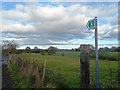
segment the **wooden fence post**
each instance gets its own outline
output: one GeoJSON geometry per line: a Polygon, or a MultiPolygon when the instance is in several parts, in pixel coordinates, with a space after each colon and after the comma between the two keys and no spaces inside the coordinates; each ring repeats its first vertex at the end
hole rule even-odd
{"type": "Polygon", "coordinates": [[[90,86],[90,61],[89,58],[90,60],[89,53],[89,49],[90,51],[89,45],[83,44],[80,46],[80,88],[89,88],[90,86]]]}
{"type": "Polygon", "coordinates": [[[44,82],[45,75],[46,63],[47,59],[45,59],[44,63],[43,74],[42,78],[42,82],[44,82]]]}

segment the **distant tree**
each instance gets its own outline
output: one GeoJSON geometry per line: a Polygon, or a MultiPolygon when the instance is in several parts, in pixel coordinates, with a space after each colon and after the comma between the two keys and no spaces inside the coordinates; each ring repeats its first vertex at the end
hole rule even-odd
{"type": "Polygon", "coordinates": [[[46,52],[48,52],[48,49],[43,50],[46,52]]]}
{"type": "Polygon", "coordinates": [[[51,54],[55,54],[58,49],[56,47],[50,46],[48,49],[48,54],[51,55],[51,54]]]}
{"type": "Polygon", "coordinates": [[[90,51],[90,56],[91,58],[95,58],[95,50],[94,52],[95,49],[93,45],[89,45],[90,51]]]}
{"type": "Polygon", "coordinates": [[[73,49],[72,47],[71,51],[75,51],[74,47],[73,49]]]}
{"type": "Polygon", "coordinates": [[[76,47],[75,50],[75,51],[79,51],[76,47]]]}
{"type": "MultiPolygon", "coordinates": [[[[95,47],[94,49],[94,46],[93,46],[90,44],[89,43],[90,50],[94,51],[95,47]]],[[[75,47],[75,51],[80,51],[80,47],[76,48],[75,47]]]]}
{"type": "Polygon", "coordinates": [[[31,53],[31,48],[30,47],[26,47],[25,51],[28,53],[31,53]]]}
{"type": "Polygon", "coordinates": [[[102,48],[99,48],[99,51],[104,51],[104,48],[100,47],[102,48]]]}
{"type": "Polygon", "coordinates": [[[107,47],[104,47],[104,51],[109,51],[111,50],[107,47]]]}
{"type": "Polygon", "coordinates": [[[41,55],[45,55],[45,51],[43,50],[42,49],[41,55]]]}
{"type": "Polygon", "coordinates": [[[38,47],[36,46],[33,48],[36,50],[38,50],[38,47]]]}
{"type": "Polygon", "coordinates": [[[24,49],[18,49],[16,53],[16,54],[20,54],[24,53],[24,49]]]}
{"type": "Polygon", "coordinates": [[[113,46],[109,49],[112,51],[118,51],[117,47],[113,46]]]}
{"type": "Polygon", "coordinates": [[[120,52],[120,45],[118,48],[118,52],[120,52]]]}
{"type": "Polygon", "coordinates": [[[8,55],[7,48],[8,41],[3,41],[2,44],[2,55],[8,55]]]}
{"type": "Polygon", "coordinates": [[[39,49],[36,45],[33,50],[33,53],[39,53],[39,49]]]}
{"type": "Polygon", "coordinates": [[[2,47],[4,52],[5,49],[5,53],[11,54],[15,54],[17,49],[16,49],[18,45],[16,43],[13,39],[12,41],[2,41],[4,42],[2,47]]]}
{"type": "Polygon", "coordinates": [[[80,51],[80,47],[76,48],[75,47],[75,51],[80,51]]]}
{"type": "Polygon", "coordinates": [[[90,46],[89,44],[90,50],[94,51],[95,49],[95,47],[94,46],[90,44],[90,46]]]}
{"type": "Polygon", "coordinates": [[[65,56],[64,52],[63,54],[62,52],[62,56],[65,56]]]}

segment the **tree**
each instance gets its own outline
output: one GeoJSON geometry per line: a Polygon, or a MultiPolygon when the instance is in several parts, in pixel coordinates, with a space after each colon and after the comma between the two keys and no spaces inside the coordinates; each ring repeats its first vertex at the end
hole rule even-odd
{"type": "Polygon", "coordinates": [[[38,47],[36,46],[33,48],[36,50],[38,50],[38,47]]]}
{"type": "Polygon", "coordinates": [[[112,46],[110,50],[113,51],[118,51],[117,47],[113,46],[112,46]]]}
{"type": "Polygon", "coordinates": [[[44,49],[41,53],[41,55],[45,55],[45,52],[44,49]]]}
{"type": "Polygon", "coordinates": [[[95,47],[93,45],[89,44],[90,52],[90,56],[91,58],[95,58],[95,47]]]}
{"type": "Polygon", "coordinates": [[[75,51],[80,51],[80,47],[76,48],[75,47],[75,51]]]}
{"type": "Polygon", "coordinates": [[[111,50],[107,47],[104,47],[104,51],[109,51],[111,50]]]}
{"type": "Polygon", "coordinates": [[[120,45],[118,48],[118,52],[120,52],[120,45]]]}
{"type": "Polygon", "coordinates": [[[30,47],[26,47],[25,51],[28,53],[31,53],[31,48],[30,47]]]}
{"type": "Polygon", "coordinates": [[[2,46],[2,55],[7,55],[8,54],[7,49],[7,47],[8,41],[3,41],[2,46]]]}
{"type": "Polygon", "coordinates": [[[72,47],[71,51],[75,51],[74,47],[73,49],[72,47]]]}
{"type": "Polygon", "coordinates": [[[100,47],[102,48],[99,48],[99,51],[104,51],[104,48],[100,47]]]}
{"type": "Polygon", "coordinates": [[[51,55],[51,54],[55,54],[58,49],[56,47],[50,46],[48,49],[48,54],[51,55]]]}
{"type": "Polygon", "coordinates": [[[15,41],[14,40],[12,41],[3,41],[3,45],[2,48],[4,53],[9,54],[15,54],[16,53],[16,49],[18,45],[17,45],[15,41]]]}
{"type": "Polygon", "coordinates": [[[90,50],[94,51],[95,49],[95,47],[94,46],[90,44],[90,46],[89,44],[90,50]]]}
{"type": "Polygon", "coordinates": [[[33,50],[34,53],[39,53],[39,49],[36,45],[33,50]]]}

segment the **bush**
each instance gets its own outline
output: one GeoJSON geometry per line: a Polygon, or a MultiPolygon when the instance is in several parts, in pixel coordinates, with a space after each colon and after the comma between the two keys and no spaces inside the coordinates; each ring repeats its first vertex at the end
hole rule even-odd
{"type": "Polygon", "coordinates": [[[62,88],[67,88],[68,87],[66,83],[65,85],[65,80],[62,76],[61,74],[56,74],[52,71],[51,70],[47,70],[46,72],[45,79],[45,83],[52,84],[50,85],[54,88],[59,88],[57,87],[62,88]]]}
{"type": "Polygon", "coordinates": [[[100,59],[113,61],[118,61],[118,52],[111,52],[107,51],[103,51],[98,53],[100,59]]]}
{"type": "Polygon", "coordinates": [[[91,50],[90,50],[90,56],[91,58],[95,58],[95,51],[91,50]]]}
{"type": "Polygon", "coordinates": [[[62,56],[65,56],[64,52],[63,54],[62,52],[62,56]]]}
{"type": "Polygon", "coordinates": [[[43,51],[42,50],[41,55],[45,55],[45,51],[43,51]]]}

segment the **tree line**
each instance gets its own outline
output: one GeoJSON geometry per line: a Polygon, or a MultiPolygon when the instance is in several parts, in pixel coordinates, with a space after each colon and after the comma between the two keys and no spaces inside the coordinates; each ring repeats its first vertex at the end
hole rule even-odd
{"type": "Polygon", "coordinates": [[[43,56],[46,52],[47,53],[50,55],[55,54],[58,50],[58,48],[56,47],[51,46],[47,49],[40,49],[36,46],[32,49],[28,46],[24,49],[17,49],[18,45],[14,40],[12,41],[3,41],[2,48],[2,54],[6,55],[4,54],[9,55],[9,54],[13,54],[17,53],[15,54],[28,53],[41,53],[43,56]]]}
{"type": "MultiPolygon", "coordinates": [[[[41,53],[41,55],[45,55],[46,53],[50,55],[54,54],[58,51],[78,51],[79,52],[80,51],[80,47],[76,48],[73,48],[69,50],[67,49],[59,49],[56,47],[50,46],[49,48],[45,49],[41,49],[36,46],[32,49],[28,46],[24,49],[17,49],[18,45],[19,44],[16,44],[14,40],[12,41],[4,41],[2,47],[2,54],[7,54],[5,55],[10,54],[17,53],[15,54],[28,53],[41,53]]],[[[99,57],[103,59],[103,58],[108,57],[107,52],[120,52],[120,46],[118,47],[113,46],[110,48],[107,47],[99,48],[98,52],[99,50],[99,57]]],[[[95,55],[95,51],[94,53],[95,49],[94,46],[90,45],[90,57],[93,57],[94,59],[95,55]]]]}

